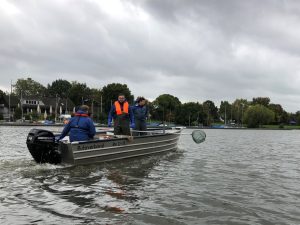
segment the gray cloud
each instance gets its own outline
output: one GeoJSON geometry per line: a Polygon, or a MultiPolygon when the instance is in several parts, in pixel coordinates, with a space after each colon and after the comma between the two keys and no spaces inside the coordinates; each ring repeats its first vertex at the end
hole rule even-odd
{"type": "Polygon", "coordinates": [[[222,100],[234,101],[237,97],[251,99],[258,96],[269,96],[272,102],[282,104],[285,109],[293,112],[300,110],[299,75],[300,32],[298,28],[300,24],[300,4],[296,1],[257,1],[192,1],[170,0],[160,1],[156,0],[146,1],[112,1],[102,2],[94,0],[82,1],[35,1],[26,0],[22,1],[3,1],[0,7],[0,72],[1,80],[0,89],[9,88],[10,81],[29,76],[45,85],[58,78],[86,82],[89,86],[99,88],[111,82],[126,82],[135,95],[143,95],[152,99],[163,93],[173,94],[183,101],[197,101],[202,102],[209,99],[218,103],[222,100]]]}

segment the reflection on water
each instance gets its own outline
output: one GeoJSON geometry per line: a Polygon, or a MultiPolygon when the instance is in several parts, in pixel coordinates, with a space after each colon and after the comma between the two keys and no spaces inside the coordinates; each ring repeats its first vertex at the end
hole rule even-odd
{"type": "MultiPolygon", "coordinates": [[[[299,190],[300,182],[300,170],[299,131],[207,130],[207,141],[199,145],[193,143],[190,136],[182,136],[179,145],[179,150],[176,152],[106,163],[82,166],[39,165],[34,162],[28,152],[25,144],[26,136],[30,128],[26,127],[0,127],[1,140],[0,155],[0,220],[1,224],[159,224],[300,224],[299,190]]],[[[59,132],[61,127],[54,130],[59,132]]]]}

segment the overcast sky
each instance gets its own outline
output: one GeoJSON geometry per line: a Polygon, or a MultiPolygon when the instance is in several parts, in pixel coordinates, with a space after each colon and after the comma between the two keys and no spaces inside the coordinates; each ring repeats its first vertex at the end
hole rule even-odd
{"type": "Polygon", "coordinates": [[[100,88],[109,83],[115,82],[126,83],[135,96],[142,95],[152,100],[161,94],[168,93],[176,96],[183,102],[213,100],[218,106],[221,100],[232,102],[237,98],[270,97],[272,102],[280,104],[289,112],[300,111],[300,1],[294,0],[229,0],[223,1],[215,0],[148,0],[124,1],[112,0],[53,0],[49,1],[25,0],[0,0],[0,74],[1,78],[0,89],[9,90],[11,79],[14,83],[19,78],[31,78],[45,85],[57,79],[84,82],[91,87],[100,88]]]}

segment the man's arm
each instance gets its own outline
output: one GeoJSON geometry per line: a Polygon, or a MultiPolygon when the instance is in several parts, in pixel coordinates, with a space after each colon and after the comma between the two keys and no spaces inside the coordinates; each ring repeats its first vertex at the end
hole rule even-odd
{"type": "Polygon", "coordinates": [[[66,124],[59,138],[59,140],[63,139],[69,132],[71,128],[71,126],[72,120],[70,120],[68,124],[66,124]]]}
{"type": "Polygon", "coordinates": [[[146,106],[145,119],[147,120],[149,117],[149,113],[148,106],[146,106]]]}
{"type": "Polygon", "coordinates": [[[133,123],[135,123],[133,109],[132,105],[131,107],[130,105],[129,110],[130,122],[133,123]]]}
{"type": "Polygon", "coordinates": [[[93,122],[92,119],[89,119],[89,132],[88,136],[91,138],[93,138],[96,133],[96,130],[93,122]]]}
{"type": "Polygon", "coordinates": [[[111,125],[114,113],[115,109],[115,107],[116,106],[112,105],[108,116],[108,125],[111,125]]]}

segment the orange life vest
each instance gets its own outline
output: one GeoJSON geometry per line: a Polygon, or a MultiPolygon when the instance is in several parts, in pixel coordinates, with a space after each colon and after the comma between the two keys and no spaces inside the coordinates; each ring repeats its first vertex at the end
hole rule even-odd
{"type": "Polygon", "coordinates": [[[124,102],[123,105],[123,111],[121,110],[121,106],[119,102],[117,101],[116,100],[114,104],[116,109],[116,114],[119,115],[123,114],[124,113],[128,114],[129,106],[128,102],[124,102]]]}

